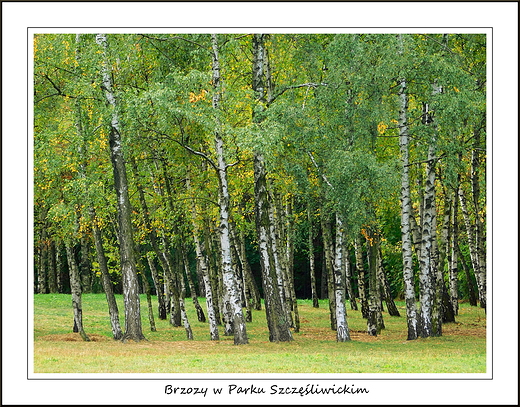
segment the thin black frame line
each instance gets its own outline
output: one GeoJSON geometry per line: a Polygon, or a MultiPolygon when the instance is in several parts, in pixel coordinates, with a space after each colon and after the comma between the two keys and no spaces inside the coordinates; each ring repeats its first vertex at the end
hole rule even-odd
{"type": "MultiPolygon", "coordinates": [[[[367,378],[277,378],[275,377],[269,378],[174,378],[170,379],[166,378],[33,378],[29,377],[29,329],[27,329],[27,380],[118,380],[122,381],[135,380],[212,380],[309,380],[317,380],[321,381],[328,380],[356,380],[363,381],[367,380],[372,381],[385,380],[416,381],[433,380],[480,381],[493,380],[494,376],[494,335],[493,326],[491,326],[491,377],[478,378],[367,378]]],[[[440,29],[447,28],[451,29],[456,28],[463,29],[474,28],[491,30],[491,41],[492,45],[491,60],[491,78],[493,84],[493,77],[494,73],[493,66],[494,49],[493,44],[493,27],[419,27],[423,29],[439,28],[440,29]]],[[[27,45],[29,41],[30,30],[41,28],[72,28],[76,29],[87,28],[122,28],[120,27],[27,27],[27,45]]],[[[319,28],[336,29],[350,29],[359,27],[245,27],[248,28],[299,28],[314,29],[319,28]]],[[[27,154],[27,158],[29,163],[29,150],[28,146],[30,133],[30,129],[28,120],[29,116],[29,104],[30,100],[28,97],[27,102],[27,138],[26,142],[27,154]]],[[[28,193],[27,196],[27,259],[29,259],[29,210],[28,193]]],[[[492,148],[491,152],[494,152],[493,145],[494,136],[493,117],[494,109],[492,107],[491,112],[491,134],[490,138],[492,148]]],[[[27,96],[29,93],[29,50],[27,48],[27,96]]],[[[493,159],[491,165],[491,199],[493,202],[493,159]]],[[[374,28],[385,28],[397,29],[401,28],[414,29],[418,27],[363,27],[367,29],[374,28]]],[[[26,285],[28,291],[29,275],[29,262],[28,260],[26,279],[26,285]]],[[[163,28],[174,29],[178,27],[124,27],[127,28],[163,28]]],[[[493,270],[493,244],[492,244],[490,255],[492,268],[493,270]]],[[[491,273],[492,291],[492,299],[494,295],[493,273],[491,273]]],[[[27,192],[29,189],[29,168],[27,168],[27,192]]],[[[494,88],[492,86],[491,97],[491,107],[493,104],[494,88]]],[[[201,28],[212,28],[214,27],[179,27],[186,28],[194,29],[201,28]]],[[[493,243],[493,220],[491,226],[492,233],[490,238],[493,243]]],[[[225,28],[242,29],[242,27],[216,27],[219,28],[225,28]]],[[[494,307],[491,307],[492,323],[493,319],[494,307]]],[[[27,322],[29,319],[29,307],[27,307],[27,322]]],[[[29,304],[29,296],[27,290],[27,304],[29,304]]],[[[493,211],[490,212],[491,219],[493,219],[493,211]]],[[[488,109],[485,115],[488,116],[488,109]]]]}

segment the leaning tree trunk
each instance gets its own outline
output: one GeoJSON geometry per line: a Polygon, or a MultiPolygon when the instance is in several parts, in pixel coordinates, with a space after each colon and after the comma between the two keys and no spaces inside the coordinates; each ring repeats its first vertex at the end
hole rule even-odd
{"type": "Polygon", "coordinates": [[[65,245],[66,249],[68,264],[69,268],[73,310],[73,332],[78,332],[84,341],[90,341],[90,339],[85,332],[82,323],[82,308],[81,287],[79,271],[71,245],[67,242],[65,245]]]}
{"type": "Polygon", "coordinates": [[[482,269],[480,265],[481,257],[478,252],[477,242],[475,229],[471,223],[470,217],[468,211],[466,198],[463,190],[461,186],[459,186],[458,194],[459,198],[460,206],[462,212],[467,235],[470,256],[477,284],[479,301],[482,307],[485,308],[486,299],[485,298],[485,285],[481,273],[480,273],[482,269]]]}
{"type": "Polygon", "coordinates": [[[98,220],[96,217],[94,208],[90,207],[89,209],[97,258],[101,273],[101,278],[103,287],[108,305],[113,337],[116,341],[122,339],[123,333],[120,324],[118,306],[114,295],[112,282],[109,275],[107,261],[102,242],[102,236],[101,231],[98,225],[98,220]]]}
{"type": "Polygon", "coordinates": [[[418,335],[417,316],[417,310],[415,294],[412,253],[412,246],[411,225],[410,220],[412,216],[412,208],[410,192],[409,169],[409,140],[407,116],[408,104],[408,100],[406,80],[404,78],[400,80],[399,95],[400,106],[398,123],[399,131],[399,141],[401,160],[401,223],[402,245],[404,293],[406,305],[408,334],[407,339],[412,340],[417,339],[418,335]]]}
{"type": "Polygon", "coordinates": [[[394,301],[391,291],[390,285],[387,277],[382,262],[383,257],[382,254],[381,246],[379,243],[378,248],[378,271],[377,269],[378,276],[378,280],[381,287],[381,293],[384,300],[387,306],[388,311],[389,315],[394,316],[401,316],[394,301]]]}
{"type": "Polygon", "coordinates": [[[128,185],[126,169],[123,153],[117,102],[112,87],[111,71],[108,56],[108,46],[106,34],[98,34],[95,41],[101,46],[104,59],[102,67],[102,81],[107,101],[111,111],[111,119],[109,135],[110,152],[114,178],[114,184],[116,192],[119,228],[119,240],[123,293],[125,309],[125,330],[122,341],[130,340],[139,341],[145,338],[142,332],[140,309],[140,300],[136,266],[131,218],[131,209],[128,191],[128,185]]]}

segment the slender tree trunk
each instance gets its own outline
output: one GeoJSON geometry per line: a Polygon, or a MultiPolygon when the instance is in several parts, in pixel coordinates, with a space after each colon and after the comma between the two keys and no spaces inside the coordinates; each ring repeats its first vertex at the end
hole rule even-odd
{"type": "Polygon", "coordinates": [[[246,282],[247,287],[253,302],[253,306],[255,310],[261,310],[261,299],[260,294],[251,269],[248,259],[247,259],[244,233],[241,229],[238,236],[238,242],[239,248],[238,253],[240,257],[243,268],[244,277],[246,282]]]}
{"type": "Polygon", "coordinates": [[[401,316],[394,301],[391,291],[389,282],[386,276],[385,270],[382,263],[383,256],[382,255],[381,245],[379,243],[378,248],[378,280],[381,287],[381,293],[385,302],[386,303],[389,315],[394,316],[401,316]]]}
{"type": "Polygon", "coordinates": [[[131,218],[131,209],[128,191],[128,183],[126,173],[126,167],[123,154],[117,103],[112,87],[111,70],[107,52],[108,46],[106,34],[98,34],[95,41],[101,46],[104,57],[104,62],[102,68],[102,82],[108,104],[111,110],[111,122],[109,136],[110,149],[118,207],[119,239],[124,302],[125,306],[125,330],[122,341],[130,340],[139,341],[145,338],[142,332],[139,291],[136,266],[131,218]]]}
{"type": "Polygon", "coordinates": [[[467,201],[463,190],[461,186],[459,186],[458,194],[459,198],[460,206],[462,212],[468,239],[468,244],[470,253],[471,261],[475,275],[477,285],[479,301],[482,307],[485,308],[485,285],[481,273],[480,261],[481,257],[479,257],[478,249],[475,236],[476,236],[475,229],[471,224],[471,222],[467,206],[467,201]]]}
{"type": "Polygon", "coordinates": [[[402,245],[403,267],[404,294],[406,305],[408,335],[407,339],[412,340],[417,339],[418,335],[417,316],[417,310],[415,294],[412,253],[412,242],[410,217],[412,217],[412,208],[410,194],[409,167],[409,140],[407,116],[408,104],[408,100],[406,80],[404,78],[400,80],[399,95],[399,100],[400,106],[398,123],[399,131],[399,141],[401,160],[401,223],[402,245]]]}
{"type": "Polygon", "coordinates": [[[343,252],[344,242],[344,235],[343,224],[338,215],[336,213],[336,237],[334,271],[335,282],[336,324],[336,337],[338,342],[345,342],[350,340],[349,330],[346,316],[345,295],[345,288],[343,268],[344,264],[343,252]]]}
{"type": "Polygon", "coordinates": [[[63,293],[64,290],[63,285],[63,277],[62,272],[63,268],[62,255],[62,251],[63,245],[61,241],[57,241],[56,244],[56,254],[55,252],[56,260],[56,280],[58,293],[63,293]]]}
{"type": "Polygon", "coordinates": [[[58,291],[57,279],[56,256],[56,245],[54,241],[55,240],[51,240],[49,244],[48,253],[48,281],[49,293],[57,293],[58,291]]]}
{"type": "Polygon", "coordinates": [[[486,252],[485,223],[484,225],[485,215],[481,215],[480,202],[480,185],[479,181],[480,165],[480,129],[477,129],[474,133],[474,148],[472,152],[471,169],[471,183],[473,207],[473,211],[475,215],[475,237],[476,249],[478,260],[478,270],[475,270],[478,285],[480,306],[486,310],[487,283],[486,272],[486,252]]]}
{"type": "Polygon", "coordinates": [[[458,315],[458,302],[459,298],[458,291],[458,276],[459,272],[458,265],[458,236],[459,232],[458,227],[458,208],[457,199],[452,199],[451,222],[451,234],[450,249],[451,255],[449,267],[449,285],[451,302],[454,311],[454,315],[458,315]]]}
{"type": "Polygon", "coordinates": [[[196,292],[195,287],[191,274],[187,254],[186,249],[183,245],[182,249],[182,261],[184,265],[184,269],[186,277],[189,287],[192,300],[197,313],[198,321],[203,323],[207,321],[203,310],[199,303],[196,292]]]}
{"type": "Polygon", "coordinates": [[[164,285],[160,278],[154,263],[153,257],[152,257],[151,253],[147,253],[147,258],[152,277],[156,291],[157,295],[158,305],[158,313],[159,319],[163,320],[167,320],[167,311],[165,301],[164,289],[164,285]]]}
{"type": "Polygon", "coordinates": [[[334,245],[332,239],[331,222],[326,217],[325,211],[322,210],[321,224],[322,226],[323,242],[325,253],[327,280],[328,295],[329,301],[330,325],[332,330],[336,330],[337,325],[336,316],[336,300],[334,284],[335,284],[334,275],[334,245]]]}
{"type": "Polygon", "coordinates": [[[361,242],[359,237],[356,237],[354,241],[355,254],[356,262],[356,267],[358,278],[358,290],[360,299],[362,318],[368,318],[369,310],[367,297],[365,275],[365,271],[363,259],[363,255],[361,242]]]}
{"type": "Polygon", "coordinates": [[[300,328],[300,321],[299,312],[295,288],[294,281],[294,256],[293,219],[292,198],[289,197],[285,207],[286,229],[287,265],[287,274],[289,285],[289,289],[291,298],[292,308],[294,315],[294,332],[299,332],[300,328]]]}
{"type": "Polygon", "coordinates": [[[102,283],[108,306],[113,336],[114,340],[120,340],[124,336],[120,325],[118,306],[114,295],[112,282],[109,275],[107,261],[102,242],[102,235],[99,227],[94,208],[90,207],[89,209],[95,246],[97,259],[100,269],[102,283]]]}
{"type": "MultiPolygon", "coordinates": [[[[214,133],[215,150],[217,157],[217,171],[219,183],[219,206],[220,214],[219,231],[221,250],[221,256],[223,279],[223,283],[229,298],[233,313],[234,341],[234,345],[248,344],[248,339],[246,329],[246,324],[244,319],[236,277],[232,267],[230,239],[229,232],[229,196],[227,174],[227,170],[228,166],[224,157],[224,148],[220,125],[218,123],[214,133]]],[[[212,33],[212,70],[213,74],[212,81],[214,92],[212,103],[215,110],[218,111],[221,97],[221,84],[219,54],[218,44],[216,35],[212,33]]]]}
{"type": "Polygon", "coordinates": [[[80,263],[79,265],[82,288],[82,293],[92,293],[92,272],[91,263],[89,257],[89,242],[86,236],[82,236],[80,239],[80,263]]]}
{"type": "Polygon", "coordinates": [[[470,271],[470,269],[466,262],[462,253],[459,244],[456,248],[458,255],[460,265],[461,264],[465,274],[466,278],[468,293],[469,301],[471,306],[477,306],[478,302],[477,299],[477,295],[470,271]]]}
{"type": "Polygon", "coordinates": [[[141,274],[142,281],[143,283],[143,287],[146,295],[148,308],[148,316],[150,327],[151,332],[156,332],[156,328],[155,321],[153,313],[153,307],[151,297],[151,289],[146,276],[145,274],[141,274]]]}
{"type": "Polygon", "coordinates": [[[271,243],[271,237],[269,231],[269,222],[267,186],[265,179],[266,175],[262,156],[259,154],[254,155],[255,179],[255,208],[256,220],[262,277],[266,314],[269,331],[269,341],[274,342],[290,341],[293,339],[286,313],[282,303],[281,296],[279,289],[278,278],[275,267],[271,243]]]}
{"type": "MultiPolygon", "coordinates": [[[[198,266],[201,272],[203,280],[205,291],[207,311],[210,330],[210,340],[219,340],[218,323],[215,312],[213,291],[210,279],[208,261],[205,246],[200,240],[199,235],[199,225],[197,222],[198,213],[197,215],[196,203],[193,199],[191,202],[191,209],[193,229],[193,234],[195,245],[195,249],[198,266]]],[[[188,175],[186,179],[186,184],[188,191],[191,191],[190,179],[188,175]]]]}
{"type": "Polygon", "coordinates": [[[346,285],[346,289],[348,296],[349,301],[350,299],[351,309],[354,310],[358,310],[356,299],[352,285],[351,278],[352,280],[352,275],[351,268],[349,251],[346,243],[344,241],[344,246],[343,250],[344,254],[344,270],[346,285]]]}
{"type": "Polygon", "coordinates": [[[384,327],[382,316],[380,291],[380,285],[378,279],[378,270],[379,266],[378,261],[378,252],[379,238],[374,230],[368,229],[366,237],[367,241],[368,267],[369,293],[369,312],[367,320],[367,333],[372,336],[377,336],[384,327]]]}
{"type": "Polygon", "coordinates": [[[82,320],[82,308],[81,287],[79,271],[71,245],[67,242],[65,246],[66,248],[67,257],[69,269],[73,310],[73,332],[79,332],[79,333],[84,341],[90,341],[90,339],[84,331],[82,320]]]}
{"type": "MultiPolygon", "coordinates": [[[[255,196],[255,210],[263,288],[265,300],[266,315],[269,331],[269,341],[274,342],[292,341],[293,339],[282,298],[283,292],[280,292],[270,229],[272,225],[270,214],[270,204],[268,200],[266,173],[264,158],[260,151],[255,151],[253,157],[255,196]]],[[[253,34],[253,71],[252,86],[257,102],[253,108],[253,123],[257,124],[262,121],[260,114],[265,108],[264,104],[267,100],[267,90],[270,80],[266,78],[267,70],[266,50],[264,44],[265,34],[253,34]]]]}
{"type": "Polygon", "coordinates": [[[309,263],[310,269],[311,291],[312,300],[314,308],[319,308],[319,303],[318,299],[316,279],[315,266],[314,241],[313,219],[311,206],[310,201],[307,206],[307,213],[309,226],[308,227],[308,234],[309,232],[308,243],[309,263]]]}

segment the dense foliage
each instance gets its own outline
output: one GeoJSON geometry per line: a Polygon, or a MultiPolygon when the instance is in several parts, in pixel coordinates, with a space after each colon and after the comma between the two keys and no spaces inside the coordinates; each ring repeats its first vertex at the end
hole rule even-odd
{"type": "Polygon", "coordinates": [[[447,303],[457,312],[455,304],[462,299],[485,306],[486,159],[486,35],[474,34],[266,34],[262,89],[255,80],[253,35],[218,34],[220,84],[215,84],[215,49],[210,34],[107,34],[107,52],[102,52],[94,34],[43,34],[34,36],[34,291],[40,293],[71,291],[65,247],[70,245],[78,262],[82,292],[102,292],[102,272],[93,234],[98,227],[114,292],[122,293],[118,213],[108,136],[117,110],[126,165],[137,267],[144,293],[148,284],[156,292],[171,279],[182,296],[206,296],[200,256],[207,262],[213,292],[218,294],[215,307],[225,314],[225,283],[222,279],[221,242],[223,187],[219,172],[225,167],[228,185],[233,270],[241,290],[244,309],[255,305],[255,292],[265,296],[260,263],[254,162],[260,155],[265,165],[271,225],[276,242],[282,279],[289,282],[282,295],[297,328],[297,310],[290,300],[291,290],[297,298],[331,298],[334,265],[327,260],[327,250],[337,260],[339,235],[343,241],[342,272],[347,279],[347,296],[354,307],[357,298],[368,303],[388,301],[383,288],[386,280],[392,298],[404,298],[401,210],[402,171],[406,165],[410,179],[414,282],[419,305],[424,307],[423,282],[419,281],[425,250],[431,262],[427,274],[433,295],[449,297],[436,317],[446,321],[447,303]],[[103,69],[109,70],[117,104],[107,103],[103,69]],[[408,134],[409,163],[403,165],[399,141],[405,124],[408,134]],[[406,124],[399,121],[404,80],[406,84],[406,124]],[[172,276],[163,266],[161,252],[171,259],[172,276]],[[432,233],[424,226],[433,206],[432,233]],[[224,148],[222,157],[215,140],[221,138],[224,148]]]}

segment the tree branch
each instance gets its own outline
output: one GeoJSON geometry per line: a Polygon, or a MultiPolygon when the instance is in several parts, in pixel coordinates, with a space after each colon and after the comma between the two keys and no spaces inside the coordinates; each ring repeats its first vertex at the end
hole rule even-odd
{"type": "Polygon", "coordinates": [[[321,176],[324,181],[330,188],[334,189],[334,187],[329,181],[325,175],[321,172],[319,167],[314,158],[311,152],[307,151],[307,153],[309,156],[312,162],[318,171],[320,176],[321,176]]]}
{"type": "Polygon", "coordinates": [[[282,89],[273,96],[270,99],[268,103],[270,103],[269,104],[273,102],[280,96],[287,91],[287,90],[300,88],[305,87],[311,88],[316,88],[320,86],[328,86],[328,83],[306,83],[302,84],[287,86],[282,89]]]}

